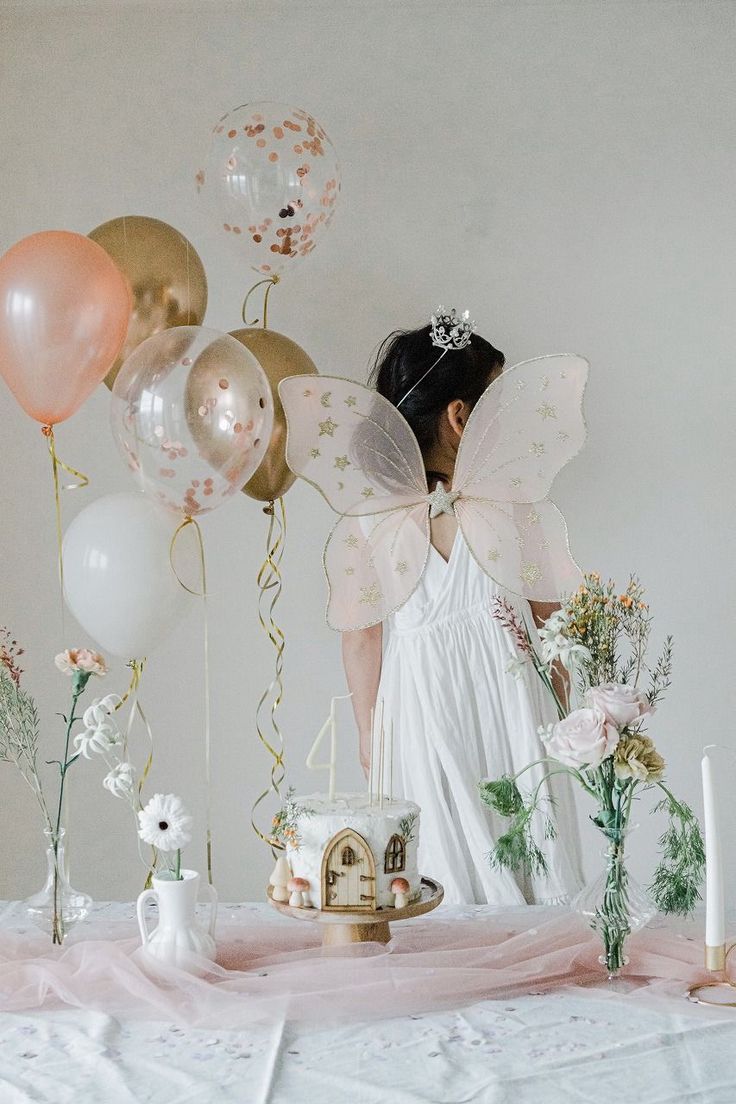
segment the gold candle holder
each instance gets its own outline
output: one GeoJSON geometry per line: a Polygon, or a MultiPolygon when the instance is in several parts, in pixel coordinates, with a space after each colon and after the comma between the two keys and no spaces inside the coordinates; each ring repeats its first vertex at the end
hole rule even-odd
{"type": "Polygon", "coordinates": [[[736,944],[728,946],[724,943],[720,945],[705,945],[705,969],[711,973],[721,975],[719,979],[691,987],[687,994],[688,999],[694,1002],[719,1007],[729,1007],[736,1008],[736,984],[728,974],[727,966],[729,957],[736,944]]]}

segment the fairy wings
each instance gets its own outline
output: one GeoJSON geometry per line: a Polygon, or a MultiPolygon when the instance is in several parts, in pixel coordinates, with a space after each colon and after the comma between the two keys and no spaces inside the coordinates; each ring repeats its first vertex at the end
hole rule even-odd
{"type": "Polygon", "coordinates": [[[400,412],[382,396],[360,384],[335,377],[290,377],[278,386],[288,425],[287,462],[292,471],[315,486],[339,517],[326,543],[323,560],[329,588],[327,622],[340,632],[380,623],[409,599],[423,575],[430,549],[430,517],[442,512],[454,513],[464,541],[480,567],[502,587],[533,601],[554,601],[577,586],[582,576],[569,551],[565,520],[547,496],[557,472],[582,448],[585,438],[582,402],[589,363],[575,355],[553,355],[522,362],[503,372],[486,390],[471,413],[460,442],[452,485],[429,492],[422,456],[414,434],[400,412]]]}

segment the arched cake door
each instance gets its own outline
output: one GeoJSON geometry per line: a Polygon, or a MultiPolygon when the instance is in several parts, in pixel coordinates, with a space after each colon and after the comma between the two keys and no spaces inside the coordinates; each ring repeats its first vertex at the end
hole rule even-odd
{"type": "Polygon", "coordinates": [[[375,863],[371,850],[363,837],[352,829],[343,829],[329,842],[324,852],[322,866],[322,909],[349,911],[374,911],[376,907],[376,888],[375,863]]]}

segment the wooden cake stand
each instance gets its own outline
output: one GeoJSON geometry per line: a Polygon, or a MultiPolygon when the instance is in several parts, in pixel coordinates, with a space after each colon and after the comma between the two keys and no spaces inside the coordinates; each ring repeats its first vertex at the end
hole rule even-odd
{"type": "Polygon", "coordinates": [[[444,890],[441,884],[427,877],[421,877],[421,895],[403,909],[390,907],[371,911],[352,911],[320,910],[315,908],[295,907],[272,899],[272,886],[268,888],[268,902],[280,912],[298,919],[323,925],[322,946],[332,946],[363,942],[372,942],[388,943],[391,937],[389,922],[420,916],[435,909],[443,900],[444,890]]]}

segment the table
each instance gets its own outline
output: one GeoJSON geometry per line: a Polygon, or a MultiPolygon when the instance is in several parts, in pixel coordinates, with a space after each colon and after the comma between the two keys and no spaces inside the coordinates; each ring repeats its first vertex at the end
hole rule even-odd
{"type": "MultiPolygon", "coordinates": [[[[407,921],[404,952],[397,933],[395,954],[409,971],[391,970],[396,1000],[384,1001],[383,1016],[361,1021],[358,1013],[327,1023],[316,995],[314,1018],[303,1006],[295,1019],[277,1012],[236,1029],[178,1023],[170,1018],[144,1018],[80,1006],[0,1012],[0,1104],[47,1101],[51,1104],[211,1104],[280,1104],[295,1101],[311,1104],[594,1104],[733,1104],[736,1100],[736,1011],[714,1011],[684,1001],[685,981],[672,980],[645,987],[636,980],[593,987],[583,968],[584,984],[522,985],[521,990],[478,1001],[456,994],[454,1006],[391,1015],[409,999],[419,1006],[450,960],[442,956],[410,997],[402,977],[415,978],[410,939],[423,937],[430,920],[407,921]]],[[[545,945],[569,929],[569,944],[584,948],[583,958],[597,949],[569,914],[550,909],[502,910],[441,907],[435,915],[448,936],[454,930],[499,932],[491,955],[530,962],[522,946],[542,940],[545,945]]],[[[286,950],[301,929],[311,929],[273,913],[265,904],[224,906],[220,912],[231,950],[253,931],[274,933],[273,971],[260,971],[265,985],[299,957],[286,950]]],[[[650,946],[637,952],[641,961],[651,964],[664,944],[691,965],[682,972],[693,974],[703,937],[697,925],[666,925],[650,929],[650,946]]],[[[92,927],[76,929],[79,944],[104,923],[124,937],[133,934],[131,905],[95,905],[92,927]]],[[[368,971],[377,985],[391,963],[384,948],[373,947],[382,958],[336,960],[334,953],[315,967],[328,980],[330,969],[368,971]]],[[[17,905],[0,906],[4,943],[23,936],[24,921],[17,905]]],[[[456,960],[448,976],[463,984],[462,951],[447,951],[456,960]]],[[[475,984],[473,971],[466,971],[470,994],[475,984]]],[[[0,1008],[4,1005],[0,962],[0,1008]]],[[[636,958],[636,940],[632,940],[632,967],[636,958]]]]}

